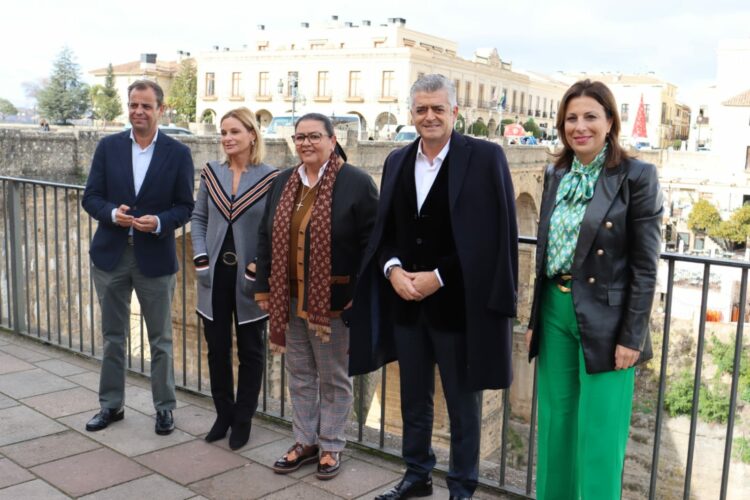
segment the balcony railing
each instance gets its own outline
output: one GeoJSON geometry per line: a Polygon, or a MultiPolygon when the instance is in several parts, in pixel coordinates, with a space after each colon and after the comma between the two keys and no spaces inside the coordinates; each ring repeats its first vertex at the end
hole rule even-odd
{"type": "MultiPolygon", "coordinates": [[[[660,262],[662,283],[651,320],[656,359],[638,369],[634,415],[624,477],[628,491],[636,490],[636,498],[714,498],[741,497],[736,481],[731,482],[733,439],[735,431],[747,296],[749,262],[663,253],[660,262]],[[717,270],[739,279],[734,291],[737,305],[733,313],[739,320],[721,323],[734,353],[726,356],[724,382],[730,386],[721,399],[723,415],[719,424],[710,424],[711,435],[724,435],[723,456],[711,456],[704,447],[706,432],[698,432],[704,404],[706,352],[713,356],[713,343],[707,347],[707,320],[710,297],[722,283],[712,272],[717,270]],[[681,365],[688,378],[685,406],[689,425],[678,445],[672,438],[677,432],[665,409],[667,396],[673,388],[669,373],[681,365]],[[675,352],[686,349],[685,337],[672,332],[685,328],[686,321],[677,316],[693,310],[694,354],[680,357],[675,352]],[[715,464],[722,463],[720,479],[706,480],[706,470],[716,470],[715,464]],[[695,303],[685,302],[681,290],[686,281],[695,303]],[[685,278],[685,266],[701,269],[685,278]]],[[[101,358],[100,313],[91,278],[88,249],[96,224],[80,207],[82,186],[0,177],[0,233],[3,237],[0,252],[0,325],[14,332],[95,358],[101,358]]],[[[485,391],[483,413],[481,483],[518,498],[533,498],[536,430],[536,366],[524,363],[523,325],[518,325],[514,341],[516,380],[510,390],[485,391]]],[[[349,437],[352,441],[382,452],[399,455],[401,425],[398,404],[398,365],[392,364],[376,373],[354,379],[355,399],[349,437]]],[[[175,369],[178,386],[208,395],[206,351],[201,323],[192,309],[195,278],[192,268],[188,227],[178,230],[178,255],[181,264],[173,306],[175,369]]],[[[268,356],[259,409],[262,414],[290,420],[283,359],[268,356]]],[[[149,367],[145,324],[135,308],[131,320],[127,365],[130,370],[148,375],[149,367]]],[[[435,445],[440,470],[447,470],[449,458],[447,416],[437,393],[435,445]]],[[[529,297],[535,238],[520,237],[524,296],[529,297]]]]}

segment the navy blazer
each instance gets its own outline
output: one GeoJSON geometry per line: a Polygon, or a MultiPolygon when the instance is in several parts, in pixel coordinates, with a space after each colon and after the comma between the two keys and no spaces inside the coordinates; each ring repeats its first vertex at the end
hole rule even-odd
{"type": "Polygon", "coordinates": [[[115,269],[127,245],[128,228],[115,225],[112,220],[112,210],[124,204],[131,208],[129,214],[138,217],[144,215],[155,215],[160,219],[161,229],[159,235],[133,230],[134,249],[139,270],[147,277],[155,277],[177,273],[178,268],[175,240],[175,230],[189,221],[193,209],[194,169],[191,153],[188,147],[163,133],[158,134],[152,159],[137,197],[135,193],[132,160],[132,143],[129,130],[102,138],[96,148],[81,205],[99,224],[90,246],[90,255],[94,265],[105,271],[111,271],[115,269]]]}
{"type": "MultiPolygon", "coordinates": [[[[662,196],[655,165],[628,158],[619,165],[607,168],[599,176],[593,196],[587,207],[582,221],[574,255],[571,289],[587,373],[598,373],[614,370],[614,353],[617,344],[641,351],[638,364],[653,357],[649,333],[649,321],[655,289],[661,240],[662,196]]],[[[546,249],[550,222],[560,181],[570,168],[555,168],[551,165],[546,169],[537,241],[536,262],[536,279],[529,328],[533,330],[529,356],[530,360],[538,354],[542,322],[540,318],[541,287],[544,280],[546,249]]]]}
{"type": "MultiPolygon", "coordinates": [[[[449,205],[453,236],[464,282],[464,301],[466,314],[467,378],[469,386],[476,390],[508,387],[512,380],[511,356],[512,352],[512,318],[516,315],[518,272],[518,235],[512,181],[504,151],[496,144],[485,140],[475,139],[453,132],[450,141],[449,182],[449,205]]],[[[382,244],[385,222],[392,205],[395,186],[400,172],[408,158],[414,158],[419,143],[418,139],[406,147],[393,151],[384,162],[381,185],[381,195],[376,222],[364,259],[355,295],[350,326],[350,374],[355,375],[372,371],[397,358],[393,342],[393,325],[384,299],[386,288],[391,286],[384,276],[377,256],[382,244]]]]}

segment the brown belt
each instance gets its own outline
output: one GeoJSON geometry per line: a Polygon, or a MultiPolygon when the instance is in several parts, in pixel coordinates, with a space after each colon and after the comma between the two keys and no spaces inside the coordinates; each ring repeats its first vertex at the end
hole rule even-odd
{"type": "Polygon", "coordinates": [[[572,280],[572,275],[568,274],[559,274],[552,277],[551,279],[556,285],[561,292],[566,293],[570,293],[571,289],[570,284],[572,280]]]}

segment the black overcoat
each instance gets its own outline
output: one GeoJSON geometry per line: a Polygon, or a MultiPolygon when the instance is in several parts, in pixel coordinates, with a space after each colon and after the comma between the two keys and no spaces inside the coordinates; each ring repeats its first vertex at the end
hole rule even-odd
{"type": "MultiPolygon", "coordinates": [[[[466,362],[468,384],[475,390],[506,388],[512,381],[511,355],[513,319],[516,315],[518,270],[518,238],[513,189],[509,168],[503,150],[496,144],[463,136],[453,131],[450,144],[449,179],[449,199],[452,230],[464,282],[465,297],[467,357],[466,362]]],[[[395,184],[407,158],[414,158],[414,151],[418,146],[418,140],[391,153],[385,161],[381,183],[381,195],[376,222],[366,251],[357,285],[350,324],[350,374],[355,375],[371,372],[396,359],[393,337],[393,325],[386,307],[385,292],[390,285],[378,263],[378,252],[381,247],[386,219],[392,204],[395,184]]],[[[401,367],[403,374],[409,367],[401,367]]]]}

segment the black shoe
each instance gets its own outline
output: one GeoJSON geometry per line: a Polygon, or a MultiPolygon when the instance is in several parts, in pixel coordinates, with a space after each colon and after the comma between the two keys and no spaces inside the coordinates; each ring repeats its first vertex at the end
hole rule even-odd
{"type": "Polygon", "coordinates": [[[231,425],[232,431],[229,438],[229,447],[233,450],[237,450],[243,447],[248,442],[251,429],[251,421],[243,423],[235,423],[231,425]]]}
{"type": "Polygon", "coordinates": [[[334,462],[333,464],[324,464],[319,461],[317,468],[316,477],[321,480],[328,480],[334,478],[340,472],[341,458],[340,452],[333,452],[323,451],[320,456],[321,461],[324,457],[328,456],[332,458],[334,462]]]}
{"type": "Polygon", "coordinates": [[[470,500],[473,498],[471,497],[467,497],[451,495],[449,496],[449,500],[470,500]]]}
{"type": "Polygon", "coordinates": [[[103,408],[96,415],[87,422],[86,426],[86,430],[92,432],[104,429],[111,423],[122,420],[124,417],[124,408],[115,409],[103,408]]]}
{"type": "Polygon", "coordinates": [[[375,500],[394,500],[405,499],[415,497],[424,497],[432,495],[433,491],[432,484],[432,480],[429,478],[423,481],[414,481],[414,482],[403,479],[392,488],[377,496],[375,500]]]}
{"type": "Polygon", "coordinates": [[[313,445],[305,446],[300,443],[295,443],[288,451],[286,454],[275,462],[272,467],[274,471],[279,474],[285,474],[293,472],[297,470],[303,465],[316,462],[318,458],[318,445],[313,445]],[[287,456],[294,451],[295,453],[295,460],[289,460],[287,456]]]}
{"type": "Polygon", "coordinates": [[[208,442],[214,442],[222,439],[225,437],[230,426],[230,423],[219,417],[215,421],[210,430],[204,439],[208,442]]]}
{"type": "Polygon", "coordinates": [[[173,415],[171,410],[158,410],[156,416],[155,430],[156,434],[163,435],[168,435],[172,433],[175,428],[174,420],[173,415]]]}

